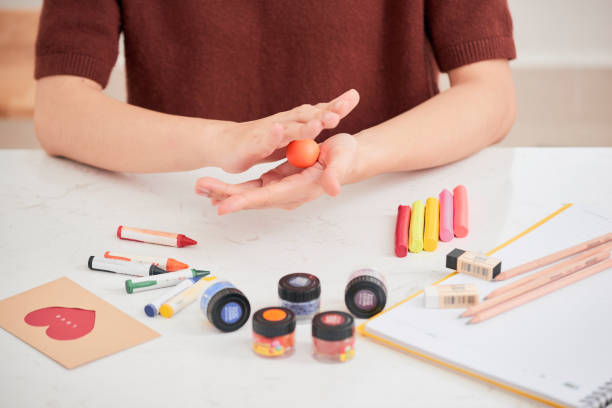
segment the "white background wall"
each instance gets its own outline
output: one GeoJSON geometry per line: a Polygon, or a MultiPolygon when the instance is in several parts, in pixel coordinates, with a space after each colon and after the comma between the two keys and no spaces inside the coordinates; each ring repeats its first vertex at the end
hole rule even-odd
{"type": "MultiPolygon", "coordinates": [[[[513,64],[518,67],[534,67],[541,66],[548,67],[559,66],[580,67],[612,67],[612,0],[509,0],[509,5],[514,18],[515,38],[518,50],[518,58],[513,64]]],[[[0,8],[36,8],[42,4],[42,0],[0,0],[0,8]]]]}

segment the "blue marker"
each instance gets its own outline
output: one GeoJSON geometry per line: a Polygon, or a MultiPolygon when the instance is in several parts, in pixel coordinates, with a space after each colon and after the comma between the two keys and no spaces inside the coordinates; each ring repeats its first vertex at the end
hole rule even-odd
{"type": "Polygon", "coordinates": [[[160,306],[173,297],[180,293],[189,288],[202,277],[200,276],[183,280],[175,286],[166,291],[152,302],[146,305],[144,308],[145,313],[150,317],[155,317],[159,312],[160,306]]]}

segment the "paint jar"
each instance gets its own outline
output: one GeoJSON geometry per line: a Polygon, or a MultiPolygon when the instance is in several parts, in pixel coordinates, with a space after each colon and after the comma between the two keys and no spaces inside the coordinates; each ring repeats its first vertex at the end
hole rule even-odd
{"type": "Polygon", "coordinates": [[[295,273],[284,276],[280,279],[278,285],[278,294],[281,301],[281,306],[289,309],[294,312],[297,320],[307,320],[319,312],[321,288],[319,279],[315,276],[311,274],[301,273],[295,273]]]}
{"type": "Polygon", "coordinates": [[[290,309],[279,307],[269,307],[258,310],[253,316],[253,348],[254,352],[263,357],[271,358],[286,357],[293,354],[295,343],[295,331],[296,321],[294,313],[290,309]]]}
{"type": "Polygon", "coordinates": [[[383,310],[385,306],[387,298],[387,293],[386,282],[384,276],[378,272],[372,269],[360,269],[350,275],[345,291],[345,304],[352,314],[359,318],[370,318],[383,310]]]}
{"type": "Polygon", "coordinates": [[[250,305],[248,300],[245,295],[232,284],[226,281],[212,281],[210,285],[205,289],[201,297],[200,306],[202,311],[209,321],[218,329],[224,332],[229,332],[237,330],[246,323],[250,315],[250,305]]]}
{"type": "Polygon", "coordinates": [[[316,359],[329,362],[345,362],[350,360],[354,355],[354,344],[355,340],[354,331],[354,318],[348,313],[337,311],[329,311],[317,314],[312,321],[313,354],[316,359]]]}

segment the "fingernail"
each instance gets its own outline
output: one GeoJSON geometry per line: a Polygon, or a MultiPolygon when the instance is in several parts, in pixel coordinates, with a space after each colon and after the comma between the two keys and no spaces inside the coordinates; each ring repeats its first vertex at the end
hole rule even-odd
{"type": "Polygon", "coordinates": [[[211,191],[208,189],[201,187],[197,187],[196,192],[201,195],[203,195],[209,197],[211,196],[211,191]]]}

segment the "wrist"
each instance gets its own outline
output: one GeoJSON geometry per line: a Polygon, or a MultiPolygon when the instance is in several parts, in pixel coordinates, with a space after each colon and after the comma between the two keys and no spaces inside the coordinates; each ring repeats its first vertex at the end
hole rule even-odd
{"type": "Polygon", "coordinates": [[[230,138],[224,136],[230,126],[234,124],[234,122],[203,119],[197,118],[197,128],[193,133],[196,137],[196,143],[194,147],[200,162],[200,167],[218,167],[223,168],[229,154],[231,154],[232,147],[228,145],[230,138]]]}
{"type": "Polygon", "coordinates": [[[353,164],[351,168],[344,178],[341,184],[350,184],[355,183],[376,175],[373,167],[374,165],[373,158],[375,151],[375,147],[372,143],[367,131],[367,130],[358,133],[353,136],[357,143],[353,164]]]}

